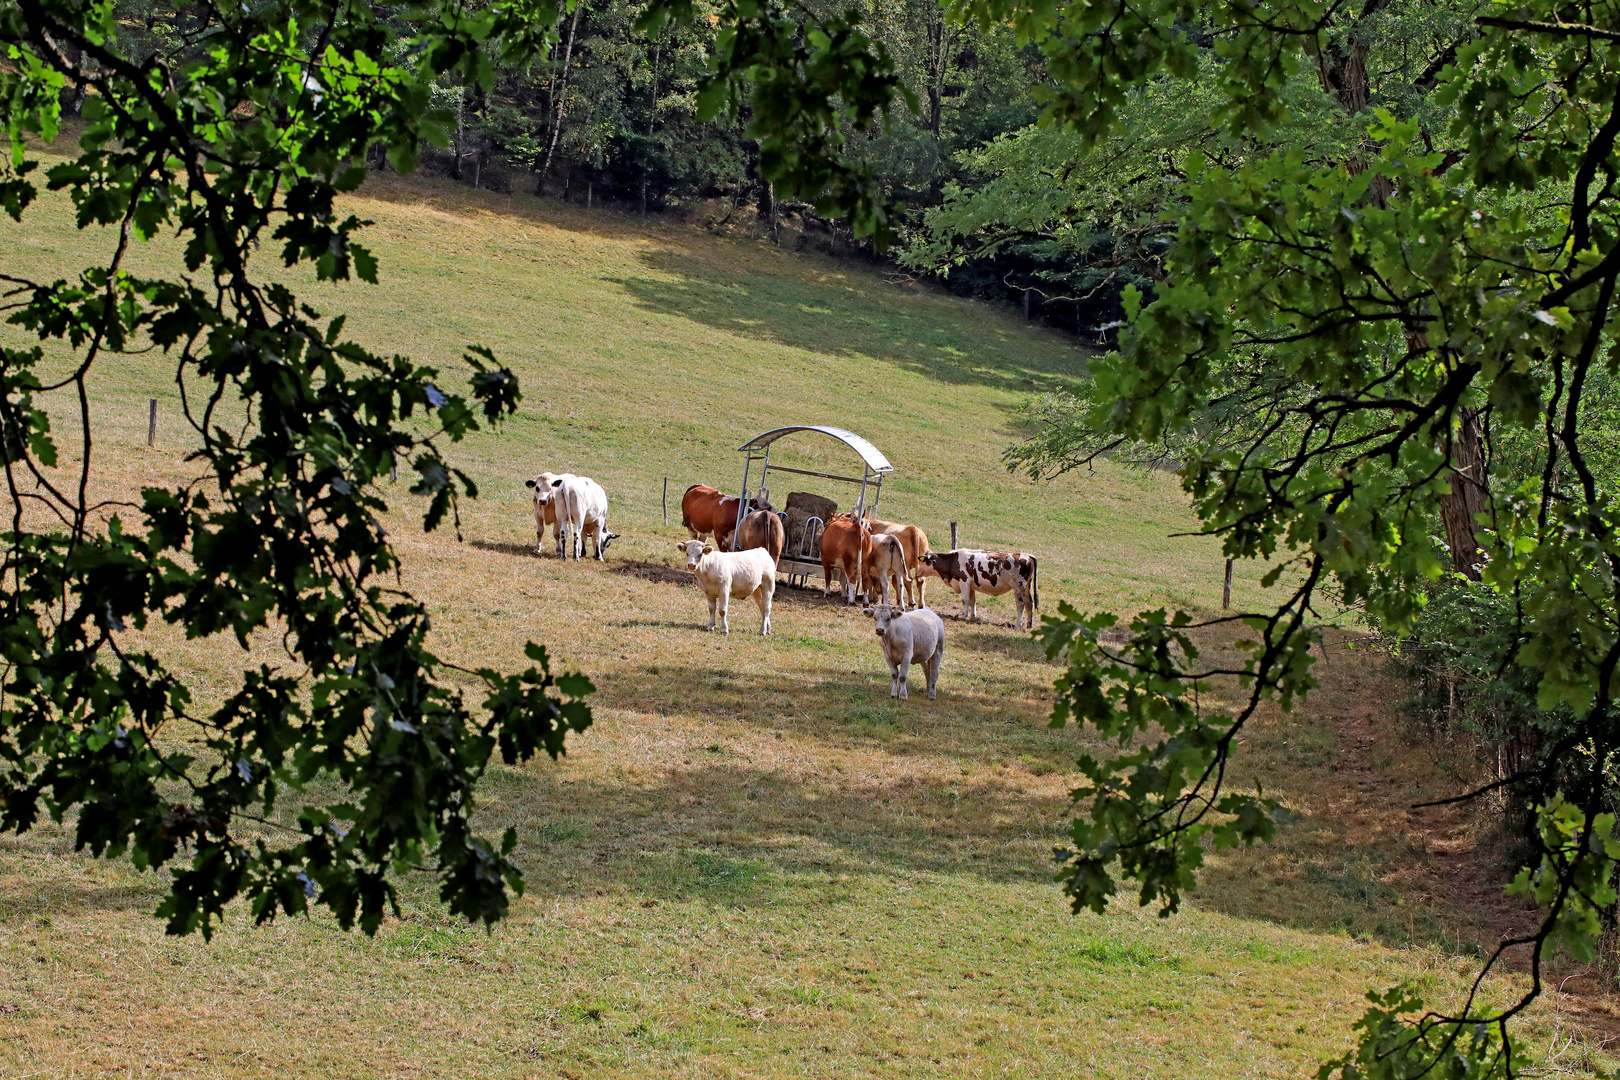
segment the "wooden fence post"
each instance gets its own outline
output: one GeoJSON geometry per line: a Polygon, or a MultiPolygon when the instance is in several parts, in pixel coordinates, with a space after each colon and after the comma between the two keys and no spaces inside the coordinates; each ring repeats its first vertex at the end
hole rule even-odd
{"type": "Polygon", "coordinates": [[[1222,606],[1223,610],[1230,609],[1233,574],[1233,560],[1229,557],[1225,562],[1225,570],[1222,606]]]}
{"type": "Polygon", "coordinates": [[[663,524],[668,525],[668,476],[663,478],[663,495],[662,499],[663,515],[663,524]]]}
{"type": "Polygon", "coordinates": [[[155,446],[157,426],[158,399],[149,399],[148,433],[147,442],[149,447],[155,446]]]}
{"type": "Polygon", "coordinates": [[[951,536],[951,549],[954,550],[959,547],[958,530],[958,522],[952,521],[949,523],[951,536]]]}

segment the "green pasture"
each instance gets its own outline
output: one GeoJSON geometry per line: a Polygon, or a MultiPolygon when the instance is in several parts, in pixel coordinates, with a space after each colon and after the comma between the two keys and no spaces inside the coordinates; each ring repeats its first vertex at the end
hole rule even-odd
{"type": "MultiPolygon", "coordinates": [[[[867,619],[813,591],[779,588],[772,638],[759,639],[753,604],[734,604],[730,638],[703,633],[707,607],[676,562],[680,491],[696,481],[736,490],[746,438],[791,422],[846,426],[874,442],[898,468],[883,494],[883,515],[920,524],[939,548],[956,520],[965,544],[1037,553],[1043,608],[1219,607],[1219,545],[1199,536],[1174,477],[1104,466],[1042,485],[1009,474],[999,463],[1031,394],[1079,381],[1088,355],[1072,341],[883,271],[626,217],[386,176],[351,201],[383,263],[380,287],[300,284],[309,303],[347,314],[361,341],[456,370],[465,345],[483,343],[520,374],[526,395],[518,417],[454,451],[485,497],[465,508],[462,536],[422,533],[402,482],[390,523],[412,588],[435,610],[435,649],[460,662],[516,666],[530,638],[597,682],[597,723],[560,762],[497,770],[480,795],[488,832],[517,827],[529,891],[492,933],[446,919],[426,875],[403,882],[406,914],[369,939],[315,917],[256,928],[237,918],[210,942],[166,939],[151,915],[163,881],[72,852],[70,831],[53,825],[0,841],[0,1076],[617,1077],[1262,1077],[1303,1075],[1348,1045],[1364,991],[1414,979],[1443,1003],[1463,991],[1501,914],[1494,865],[1456,889],[1458,858],[1478,862],[1489,836],[1464,815],[1407,816],[1404,805],[1459,780],[1398,738],[1399,693],[1365,645],[1346,637],[1328,654],[1324,691],[1291,717],[1268,714],[1248,734],[1242,784],[1262,779],[1299,817],[1272,849],[1212,858],[1207,882],[1178,916],[1160,920],[1125,896],[1108,916],[1071,915],[1051,877],[1076,756],[1092,737],[1045,726],[1055,668],[1011,624],[1010,596],[981,603],[982,624],[950,620],[939,700],[895,703],[867,619]],[[591,474],[609,491],[618,541],[604,566],[536,556],[525,478],[545,469],[591,474]]],[[[170,362],[153,352],[104,362],[93,385],[93,488],[110,497],[192,475],[170,362]],[[145,446],[147,399],[159,399],[159,445],[145,446]]],[[[1,233],[0,272],[46,278],[70,275],[108,251],[109,235],[77,232],[65,207],[50,200],[1,233]]],[[[267,629],[245,654],[233,641],[181,641],[152,630],[142,642],[219,696],[246,663],[287,661],[267,629]]],[[[1590,1002],[1581,1020],[1555,997],[1530,1018],[1534,1053],[1582,1076],[1604,1063],[1590,1002]]],[[[855,464],[844,446],[796,435],[771,460],[841,473],[855,464]]],[[[53,409],[69,469],[81,455],[64,401],[53,409]]],[[[1238,602],[1262,604],[1258,569],[1239,568],[1238,602]]],[[[158,270],[172,251],[161,242],[135,252],[131,268],[158,270]]],[[[937,581],[930,600],[947,615],[959,609],[937,581]]],[[[1514,975],[1486,986],[1493,1000],[1513,991],[1514,975]]],[[[848,504],[846,492],[814,480],[805,485],[848,504]]]]}

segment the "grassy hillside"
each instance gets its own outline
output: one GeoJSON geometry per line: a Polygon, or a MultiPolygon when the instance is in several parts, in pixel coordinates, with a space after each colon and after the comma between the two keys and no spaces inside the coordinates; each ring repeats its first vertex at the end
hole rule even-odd
{"type": "MultiPolygon", "coordinates": [[[[148,914],[161,888],[151,877],[77,856],[62,829],[0,842],[0,1075],[303,1076],[1287,1076],[1344,1047],[1364,989],[1415,978],[1441,998],[1460,991],[1497,918],[1458,885],[1477,836],[1467,818],[1398,809],[1452,782],[1387,733],[1398,691],[1341,644],[1325,691],[1301,715],[1269,718],[1248,736],[1249,762],[1302,819],[1274,849],[1217,860],[1189,911],[1164,922],[1125,903],[1107,917],[1069,915],[1049,876],[1075,757],[1088,737],[1044,726],[1054,670],[1010,623],[1010,597],[986,602],[986,624],[949,623],[940,698],[893,705],[868,620],[813,593],[780,589],[772,639],[753,637],[752,605],[736,606],[729,640],[701,632],[706,605],[674,564],[683,529],[662,523],[659,495],[699,481],[736,489],[744,439],[782,423],[836,423],[870,438],[898,467],[883,508],[943,542],[954,519],[968,545],[1017,547],[1041,555],[1044,607],[1216,606],[1221,563],[1214,543],[1179,535],[1194,524],[1171,478],[1108,468],[1037,487],[998,465],[1029,393],[1075,381],[1086,359],[1074,344],[992,311],[840,263],[548,203],[384,178],[353,201],[383,262],[383,286],[309,289],[370,345],[453,366],[465,343],[485,343],[520,373],[528,392],[519,418],[456,451],[487,495],[467,512],[463,542],[417,530],[402,486],[392,524],[411,586],[435,607],[436,649],[458,661],[515,665],[531,637],[596,679],[598,722],[562,762],[496,772],[481,799],[488,830],[518,827],[530,886],[510,921],[488,935],[444,918],[426,881],[407,881],[408,914],[368,940],[318,919],[229,928],[211,943],[166,940],[148,914]],[[525,478],[545,469],[593,474],[609,491],[620,541],[604,567],[535,557],[525,478]]],[[[96,385],[96,485],[110,494],[187,475],[170,371],[159,355],[108,364],[96,385]],[[146,398],[163,401],[160,447],[144,446],[146,398]]],[[[6,272],[68,274],[105,247],[52,204],[7,233],[6,272]]],[[[182,642],[154,634],[147,642],[219,694],[244,662],[275,658],[275,634],[245,656],[233,642],[182,642]]],[[[1566,1012],[1536,1014],[1537,1044],[1578,1072],[1593,1066],[1602,1002],[1587,1002],[1573,1043],[1566,1012]]],[[[772,460],[847,471],[848,450],[799,436],[772,460]]],[[[1261,602],[1254,572],[1239,574],[1239,600],[1261,602]]],[[[1466,883],[1494,896],[1488,869],[1466,883]]]]}

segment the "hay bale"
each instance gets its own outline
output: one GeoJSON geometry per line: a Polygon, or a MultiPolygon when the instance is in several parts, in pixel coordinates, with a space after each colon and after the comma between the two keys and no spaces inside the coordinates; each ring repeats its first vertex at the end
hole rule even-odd
{"type": "MultiPolygon", "coordinates": [[[[786,547],[783,555],[790,558],[799,558],[807,520],[812,517],[820,517],[825,524],[836,513],[837,505],[833,500],[805,492],[789,492],[786,504],[786,547]]],[[[807,557],[819,560],[819,537],[807,557]]]]}

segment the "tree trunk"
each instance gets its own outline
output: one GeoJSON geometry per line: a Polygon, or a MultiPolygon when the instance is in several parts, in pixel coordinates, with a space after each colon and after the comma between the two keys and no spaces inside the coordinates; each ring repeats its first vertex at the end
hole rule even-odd
{"type": "Polygon", "coordinates": [[[563,55],[563,62],[559,85],[553,104],[551,131],[543,164],[537,179],[535,193],[542,194],[543,188],[550,171],[562,124],[572,49],[574,44],[580,12],[583,6],[583,0],[576,0],[563,55]]]}
{"type": "MultiPolygon", "coordinates": [[[[1450,447],[1450,491],[1440,499],[1442,522],[1455,570],[1474,580],[1479,580],[1482,553],[1476,538],[1476,515],[1486,510],[1489,500],[1488,478],[1485,469],[1482,429],[1477,409],[1463,408],[1450,447]]],[[[1353,116],[1369,106],[1370,82],[1366,64],[1368,49],[1364,43],[1353,41],[1353,33],[1348,31],[1318,54],[1318,73],[1322,88],[1353,116]]],[[[1396,193],[1389,181],[1379,177],[1369,187],[1367,201],[1383,207],[1396,193]]],[[[1359,18],[1371,17],[1388,4],[1389,0],[1365,0],[1359,18]]],[[[1420,330],[1409,334],[1408,346],[1416,350],[1428,349],[1427,334],[1420,330]]],[[[1358,154],[1345,163],[1350,172],[1359,174],[1366,166],[1367,158],[1358,154]]],[[[1366,143],[1362,149],[1369,154],[1377,152],[1377,147],[1366,143]]]]}
{"type": "Polygon", "coordinates": [[[1464,407],[1451,447],[1450,491],[1441,498],[1441,515],[1454,568],[1473,580],[1479,580],[1482,553],[1476,538],[1478,526],[1476,518],[1488,508],[1489,495],[1486,475],[1482,428],[1477,410],[1464,407]]]}
{"type": "Polygon", "coordinates": [[[456,110],[456,132],[453,145],[454,159],[452,174],[456,180],[462,179],[461,165],[463,152],[465,88],[458,94],[456,110]]]}

